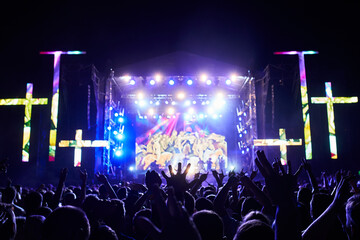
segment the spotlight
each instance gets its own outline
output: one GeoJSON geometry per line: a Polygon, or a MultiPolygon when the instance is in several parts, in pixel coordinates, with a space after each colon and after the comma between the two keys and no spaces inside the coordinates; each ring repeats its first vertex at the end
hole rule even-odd
{"type": "Polygon", "coordinates": [[[176,103],[177,102],[173,101],[172,100],[171,105],[176,105],[176,103]]]}
{"type": "Polygon", "coordinates": [[[140,107],[144,107],[146,105],[146,101],[145,100],[141,100],[140,102],[139,100],[139,105],[140,107]]]}
{"type": "Polygon", "coordinates": [[[191,104],[194,104],[195,106],[196,102],[195,100],[191,102],[193,103],[191,104]]]}
{"type": "Polygon", "coordinates": [[[153,104],[153,100],[152,102],[150,99],[149,104],[153,104]]]}
{"type": "Polygon", "coordinates": [[[130,85],[135,85],[136,81],[135,83],[135,80],[131,79],[129,82],[130,85]]]}
{"type": "Polygon", "coordinates": [[[200,114],[199,117],[201,119],[205,118],[204,117],[204,114],[200,114]]]}
{"type": "Polygon", "coordinates": [[[217,114],[213,114],[212,117],[213,119],[217,119],[218,117],[218,115],[217,114]]]}
{"type": "Polygon", "coordinates": [[[188,113],[190,114],[194,114],[195,112],[194,108],[189,108],[188,113]]]}
{"type": "Polygon", "coordinates": [[[231,166],[233,165],[229,166],[229,170],[232,171],[235,169],[235,166],[231,166]]]}
{"type": "Polygon", "coordinates": [[[165,103],[166,104],[170,103],[166,100],[165,103]]]}
{"type": "Polygon", "coordinates": [[[174,80],[170,79],[168,83],[170,84],[168,85],[172,85],[171,86],[175,84],[174,80]]]}
{"type": "Polygon", "coordinates": [[[243,154],[245,154],[245,151],[243,150],[240,152],[243,154]]]}
{"type": "Polygon", "coordinates": [[[150,115],[154,115],[155,112],[153,108],[150,108],[148,111],[149,116],[150,115]]]}
{"type": "Polygon", "coordinates": [[[246,112],[244,112],[243,115],[246,116],[247,116],[246,112]]]}
{"type": "Polygon", "coordinates": [[[139,99],[143,99],[144,97],[144,93],[140,92],[137,94],[137,98],[139,99]]]}
{"type": "Polygon", "coordinates": [[[206,79],[206,84],[209,85],[211,85],[212,82],[209,78],[207,81],[206,79]]]}
{"type": "Polygon", "coordinates": [[[167,113],[171,115],[173,115],[175,113],[175,109],[173,108],[168,108],[167,113]]]}
{"type": "Polygon", "coordinates": [[[130,170],[131,172],[135,170],[136,169],[132,166],[130,166],[129,168],[129,172],[130,170]]]}
{"type": "Polygon", "coordinates": [[[226,85],[231,85],[232,81],[229,79],[228,79],[225,81],[226,85]]]}
{"type": "Polygon", "coordinates": [[[185,106],[190,106],[191,105],[191,101],[190,100],[186,100],[185,102],[185,106]]]}
{"type": "Polygon", "coordinates": [[[161,81],[161,75],[160,74],[156,74],[155,76],[155,80],[158,82],[161,81]]]}
{"type": "Polygon", "coordinates": [[[111,130],[111,126],[108,126],[107,129],[108,130],[110,131],[111,130]]]}
{"type": "Polygon", "coordinates": [[[189,120],[190,119],[190,115],[189,114],[185,114],[184,117],[185,120],[189,120]]]}
{"type": "Polygon", "coordinates": [[[160,102],[158,101],[154,104],[158,106],[159,104],[160,106],[160,102]]]}
{"type": "Polygon", "coordinates": [[[193,84],[193,81],[190,79],[187,80],[187,85],[189,85],[189,86],[193,84]]]}
{"type": "Polygon", "coordinates": [[[177,98],[181,100],[185,98],[185,93],[184,92],[180,92],[177,94],[177,98]]]}
{"type": "Polygon", "coordinates": [[[119,117],[118,121],[121,123],[125,122],[124,121],[124,118],[123,117],[119,117]]]}
{"type": "Polygon", "coordinates": [[[125,81],[129,81],[131,78],[131,76],[126,75],[122,77],[125,81]]]}
{"type": "Polygon", "coordinates": [[[204,83],[207,79],[207,75],[206,74],[202,74],[201,77],[201,79],[204,83]]]}
{"type": "Polygon", "coordinates": [[[234,81],[236,80],[237,76],[236,74],[232,74],[231,76],[231,80],[234,81]]]}
{"type": "Polygon", "coordinates": [[[155,85],[156,81],[153,79],[151,79],[149,83],[151,84],[149,85],[155,85]]]}
{"type": "Polygon", "coordinates": [[[118,157],[119,157],[123,154],[122,150],[119,149],[115,151],[115,155],[118,157]]]}
{"type": "Polygon", "coordinates": [[[109,109],[111,112],[113,109],[113,107],[110,106],[109,109]]]}
{"type": "Polygon", "coordinates": [[[114,116],[117,117],[118,115],[118,113],[114,113],[114,116]]]}
{"type": "Polygon", "coordinates": [[[124,139],[124,135],[123,134],[119,134],[116,136],[118,140],[123,140],[124,139]]]}
{"type": "Polygon", "coordinates": [[[113,134],[116,135],[119,133],[115,130],[114,132],[113,130],[113,134]]]}
{"type": "Polygon", "coordinates": [[[133,102],[137,105],[138,103],[138,101],[133,102]]]}

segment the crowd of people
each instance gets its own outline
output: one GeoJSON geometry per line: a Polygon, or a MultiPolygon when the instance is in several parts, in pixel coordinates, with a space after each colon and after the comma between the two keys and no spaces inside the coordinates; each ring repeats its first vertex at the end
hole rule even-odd
{"type": "Polygon", "coordinates": [[[96,174],[98,184],[88,184],[88,173],[84,170],[79,170],[79,186],[66,185],[67,168],[61,170],[57,187],[41,184],[36,189],[12,184],[10,180],[8,185],[1,189],[0,218],[0,239],[92,239],[116,240],[114,239],[183,240],[232,239],[236,240],[259,239],[263,240],[330,239],[360,239],[360,196],[356,178],[351,172],[339,171],[334,174],[323,174],[317,179],[312,172],[310,164],[306,161],[295,171],[291,170],[291,161],[284,167],[277,158],[271,164],[262,151],[258,151],[255,161],[258,170],[248,173],[231,171],[226,175],[215,170],[209,173],[197,174],[192,179],[186,178],[191,165],[183,166],[180,162],[176,168],[170,165],[167,172],[147,171],[144,183],[129,182],[111,183],[104,174],[96,174]],[[296,179],[302,171],[306,172],[309,181],[300,181],[296,179]],[[214,178],[216,184],[211,184],[209,178],[214,178]]]}

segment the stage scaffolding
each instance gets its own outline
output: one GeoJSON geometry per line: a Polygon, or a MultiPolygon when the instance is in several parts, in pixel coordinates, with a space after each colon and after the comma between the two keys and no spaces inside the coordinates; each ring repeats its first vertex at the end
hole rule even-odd
{"type": "Polygon", "coordinates": [[[101,171],[110,175],[115,174],[113,157],[116,151],[121,150],[123,146],[123,142],[115,137],[113,133],[114,129],[120,134],[126,133],[128,129],[124,128],[124,124],[120,123],[114,119],[114,112],[117,118],[122,117],[127,113],[140,114],[136,109],[130,106],[139,99],[137,94],[141,91],[146,91],[146,100],[152,103],[159,102],[170,102],[175,101],[177,90],[183,90],[187,92],[187,99],[194,102],[205,102],[214,98],[217,91],[221,89],[226,99],[233,102],[232,109],[236,126],[237,135],[236,138],[237,144],[236,149],[231,149],[233,153],[228,163],[228,170],[233,166],[241,167],[248,171],[253,170],[254,149],[252,140],[257,139],[256,108],[255,80],[250,73],[246,76],[207,76],[205,80],[203,76],[161,76],[160,81],[158,76],[116,76],[113,70],[105,81],[105,90],[103,115],[103,139],[109,141],[110,147],[103,150],[101,171]],[[170,86],[168,81],[173,81],[170,86]]]}

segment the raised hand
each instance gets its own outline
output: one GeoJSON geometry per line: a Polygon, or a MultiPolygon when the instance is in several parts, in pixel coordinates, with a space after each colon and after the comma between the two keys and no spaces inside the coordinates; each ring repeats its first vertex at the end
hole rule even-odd
{"type": "Polygon", "coordinates": [[[153,189],[154,197],[155,209],[152,210],[157,212],[160,218],[161,225],[161,229],[155,226],[155,225],[150,219],[143,217],[135,218],[134,223],[145,232],[149,233],[150,237],[153,239],[163,239],[180,240],[187,239],[200,240],[201,238],[199,233],[191,219],[188,215],[183,206],[179,203],[175,197],[174,189],[171,186],[168,191],[168,196],[167,207],[165,202],[160,193],[160,190],[158,186],[154,185],[153,189]]]}
{"type": "Polygon", "coordinates": [[[350,186],[349,182],[351,178],[349,177],[342,177],[338,185],[337,184],[335,195],[333,200],[332,205],[338,209],[344,206],[344,205],[350,196],[350,186]]]}
{"type": "Polygon", "coordinates": [[[153,186],[156,185],[160,186],[162,182],[160,177],[158,173],[155,171],[154,170],[150,171],[149,170],[146,172],[145,179],[145,183],[147,188],[149,189],[153,186]]]}
{"type": "Polygon", "coordinates": [[[223,186],[223,180],[225,176],[223,172],[219,173],[215,170],[212,170],[213,175],[218,185],[218,189],[219,188],[223,186]]]}
{"type": "Polygon", "coordinates": [[[173,171],[172,166],[173,165],[169,165],[169,169],[170,177],[166,175],[164,171],[161,171],[162,176],[164,177],[166,181],[168,186],[172,186],[174,188],[176,197],[179,199],[177,200],[182,200],[184,192],[189,189],[189,185],[186,179],[186,176],[189,171],[191,164],[189,163],[186,167],[185,171],[182,174],[182,164],[178,162],[178,167],[176,175],[173,171]]]}
{"type": "Polygon", "coordinates": [[[252,170],[252,171],[249,178],[252,180],[257,176],[258,170],[252,170]]]}
{"type": "Polygon", "coordinates": [[[87,180],[88,175],[86,169],[82,170],[84,171],[80,170],[79,171],[79,175],[82,182],[86,182],[87,180]]]}
{"type": "Polygon", "coordinates": [[[268,191],[273,202],[277,205],[285,204],[285,205],[289,204],[289,201],[293,200],[293,192],[296,187],[296,177],[291,174],[286,173],[279,159],[275,159],[274,167],[275,166],[280,169],[280,173],[273,168],[268,161],[263,151],[257,151],[258,158],[255,159],[255,162],[259,170],[264,177],[268,191]]]}
{"type": "Polygon", "coordinates": [[[296,188],[296,177],[288,172],[286,173],[281,163],[278,159],[275,160],[275,164],[279,168],[281,172],[274,170],[268,161],[263,151],[257,151],[257,157],[259,157],[254,160],[260,172],[265,178],[266,186],[272,201],[277,206],[277,210],[275,218],[275,239],[279,240],[286,239],[301,239],[300,230],[298,226],[296,218],[297,216],[296,201],[293,193],[296,188]],[[289,221],[290,218],[293,221],[289,221]]]}
{"type": "Polygon", "coordinates": [[[105,184],[108,182],[107,178],[104,174],[100,174],[99,171],[96,175],[95,173],[96,178],[100,183],[105,184]]]}
{"type": "Polygon", "coordinates": [[[68,172],[68,168],[62,168],[62,170],[60,172],[59,181],[61,182],[65,182],[68,172]]]}

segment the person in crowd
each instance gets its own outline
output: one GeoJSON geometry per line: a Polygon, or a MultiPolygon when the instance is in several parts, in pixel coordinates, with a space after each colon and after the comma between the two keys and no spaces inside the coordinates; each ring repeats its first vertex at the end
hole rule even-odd
{"type": "Polygon", "coordinates": [[[290,160],[285,168],[277,158],[271,163],[262,151],[258,151],[254,161],[258,170],[250,173],[240,172],[218,172],[213,168],[210,173],[198,173],[194,176],[188,176],[191,164],[184,165],[179,162],[176,170],[172,165],[168,165],[168,171],[147,171],[143,183],[132,179],[122,181],[110,180],[103,174],[97,173],[93,182],[89,181],[86,170],[79,170],[78,184],[67,185],[68,168],[61,169],[56,187],[41,182],[35,187],[15,185],[9,180],[6,186],[0,190],[1,195],[0,212],[0,239],[73,239],[90,240],[103,239],[170,240],[191,239],[195,240],[220,239],[236,240],[257,239],[270,240],[346,239],[351,240],[360,239],[360,192],[356,184],[357,179],[349,172],[340,170],[334,174],[322,174],[317,179],[308,161],[302,161],[300,167],[293,174],[290,160]]]}

